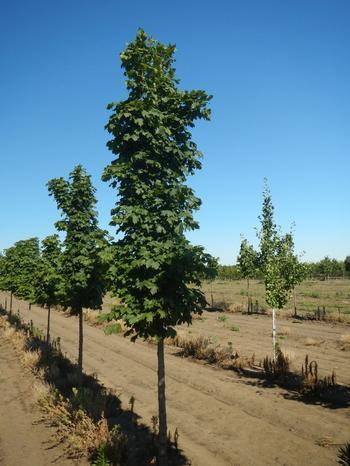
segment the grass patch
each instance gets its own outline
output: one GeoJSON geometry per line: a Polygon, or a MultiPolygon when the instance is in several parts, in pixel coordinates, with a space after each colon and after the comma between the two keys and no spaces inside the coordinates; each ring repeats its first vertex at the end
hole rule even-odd
{"type": "Polygon", "coordinates": [[[221,322],[226,322],[228,318],[226,315],[219,315],[217,318],[218,321],[221,322]]]}
{"type": "Polygon", "coordinates": [[[230,330],[234,332],[238,332],[240,331],[240,327],[235,325],[232,325],[230,328],[230,330]]]}

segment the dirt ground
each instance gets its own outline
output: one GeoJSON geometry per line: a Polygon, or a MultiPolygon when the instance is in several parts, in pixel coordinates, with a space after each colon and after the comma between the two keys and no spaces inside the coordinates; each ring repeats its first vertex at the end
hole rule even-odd
{"type": "Polygon", "coordinates": [[[1,392],[0,405],[0,464],[6,466],[47,466],[51,464],[56,464],[65,466],[77,464],[64,458],[64,450],[62,446],[55,446],[51,435],[53,431],[40,422],[42,415],[37,404],[37,393],[35,388],[38,383],[32,374],[24,370],[12,346],[0,335],[0,388],[1,392]]]}
{"type": "MultiPolygon", "coordinates": [[[[166,350],[168,421],[172,433],[177,426],[179,433],[179,445],[193,466],[260,466],[273,465],[296,466],[311,465],[328,466],[337,464],[337,451],[340,445],[350,440],[350,407],[331,408],[320,405],[298,401],[288,391],[275,386],[263,386],[256,380],[240,376],[233,372],[223,370],[176,356],[176,349],[169,346],[166,350]]],[[[157,413],[156,374],[156,350],[154,346],[141,342],[131,343],[120,335],[105,336],[101,329],[85,325],[85,371],[94,372],[107,387],[116,388],[125,407],[132,396],[136,397],[135,411],[144,423],[150,425],[151,417],[157,413]]],[[[350,332],[350,328],[342,324],[332,324],[308,322],[296,323],[279,318],[279,328],[284,327],[284,338],[280,339],[281,347],[293,353],[295,367],[299,367],[306,353],[318,361],[321,373],[327,374],[334,369],[340,382],[350,385],[349,351],[341,351],[340,336],[350,332]]],[[[246,316],[238,314],[205,313],[202,320],[197,319],[191,328],[179,328],[179,333],[193,337],[199,334],[210,336],[217,345],[230,341],[235,349],[246,355],[254,354],[259,358],[271,353],[271,322],[267,316],[246,316]]],[[[75,361],[77,352],[78,320],[53,311],[51,327],[53,336],[61,336],[62,350],[75,361]]],[[[22,316],[44,330],[46,326],[46,310],[35,306],[29,312],[27,304],[14,299],[14,310],[20,309],[22,316]]],[[[4,302],[5,294],[0,294],[0,302],[4,302]]]]}

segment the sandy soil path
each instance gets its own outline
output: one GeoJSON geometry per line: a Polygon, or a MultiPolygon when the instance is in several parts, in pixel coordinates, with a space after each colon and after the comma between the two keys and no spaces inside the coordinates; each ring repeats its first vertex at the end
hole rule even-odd
{"type": "MultiPolygon", "coordinates": [[[[350,436],[350,409],[330,409],[285,398],[286,392],[279,388],[261,388],[251,381],[235,374],[180,358],[172,354],[174,349],[167,348],[166,368],[167,372],[167,395],[169,426],[172,431],[177,427],[180,434],[180,446],[194,466],[262,466],[273,465],[298,466],[309,465],[328,466],[337,464],[336,451],[350,436]],[[325,448],[316,444],[325,437],[331,439],[332,446],[325,448]]],[[[132,394],[136,399],[135,410],[145,424],[150,424],[151,415],[156,414],[157,407],[156,386],[156,351],[152,346],[141,342],[134,344],[120,336],[106,337],[100,329],[85,325],[85,371],[97,373],[100,380],[106,385],[117,389],[125,407],[132,394]]],[[[72,359],[76,359],[78,323],[76,319],[65,317],[62,313],[54,312],[52,318],[52,335],[61,337],[62,348],[72,359]]],[[[31,318],[35,325],[44,329],[46,325],[46,311],[35,306],[29,312],[26,305],[15,300],[14,309],[22,309],[22,315],[28,322],[31,318]]],[[[1,303],[5,297],[0,295],[1,303]]]]}
{"type": "Polygon", "coordinates": [[[77,464],[63,458],[64,451],[61,445],[52,449],[51,429],[38,422],[42,416],[36,402],[36,398],[33,389],[35,382],[34,376],[28,372],[24,372],[18,358],[10,344],[3,339],[0,333],[0,388],[1,392],[0,403],[0,464],[6,466],[46,466],[53,464],[66,466],[77,464]]]}

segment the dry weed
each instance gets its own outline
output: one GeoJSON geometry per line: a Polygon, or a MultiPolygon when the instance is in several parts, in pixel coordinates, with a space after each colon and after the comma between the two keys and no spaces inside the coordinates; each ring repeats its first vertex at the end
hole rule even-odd
{"type": "Polygon", "coordinates": [[[305,339],[305,345],[308,346],[319,346],[324,343],[325,340],[320,340],[310,337],[309,337],[305,339]]]}
{"type": "Polygon", "coordinates": [[[28,368],[32,371],[35,372],[38,367],[39,362],[41,356],[39,350],[34,350],[36,351],[22,351],[20,359],[24,366],[28,368]]]}
{"type": "Polygon", "coordinates": [[[234,313],[242,313],[243,309],[243,306],[240,304],[230,304],[227,310],[227,312],[234,313]]]}
{"type": "Polygon", "coordinates": [[[264,371],[267,377],[277,378],[289,376],[288,375],[290,372],[290,362],[288,356],[279,349],[276,352],[276,358],[274,359],[266,356],[263,361],[263,365],[264,371]]]}
{"type": "Polygon", "coordinates": [[[289,336],[291,334],[291,330],[290,327],[284,326],[286,327],[282,327],[278,330],[278,334],[282,336],[289,336]]]}
{"type": "Polygon", "coordinates": [[[310,362],[309,361],[308,355],[306,355],[304,363],[302,367],[302,375],[303,379],[301,389],[304,394],[310,393],[314,394],[323,392],[333,388],[336,386],[336,375],[334,370],[331,375],[323,378],[319,378],[318,371],[318,363],[314,360],[310,362]]]}
{"type": "Polygon", "coordinates": [[[100,312],[98,311],[84,311],[83,316],[84,316],[84,320],[88,325],[96,327],[101,326],[102,326],[102,324],[100,320],[98,318],[100,314],[100,312]]]}
{"type": "Polygon", "coordinates": [[[295,359],[296,357],[296,354],[294,350],[290,349],[286,349],[284,348],[283,352],[284,354],[288,359],[291,364],[295,359]]]}
{"type": "Polygon", "coordinates": [[[105,450],[109,459],[115,464],[125,460],[126,454],[127,440],[124,434],[122,434],[116,426],[110,429],[106,419],[102,418],[96,423],[88,416],[84,410],[80,409],[75,410],[70,401],[64,398],[55,391],[41,397],[40,405],[52,423],[57,429],[56,437],[59,442],[64,442],[67,449],[67,455],[71,458],[78,459],[84,457],[90,457],[97,451],[101,449],[105,450]]]}
{"type": "Polygon", "coordinates": [[[350,334],[344,334],[340,336],[339,341],[342,346],[341,350],[350,350],[350,334]]]}

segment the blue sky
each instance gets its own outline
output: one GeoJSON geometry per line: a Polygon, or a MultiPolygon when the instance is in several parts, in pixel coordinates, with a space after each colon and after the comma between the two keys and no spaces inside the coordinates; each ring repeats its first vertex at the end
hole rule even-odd
{"type": "Polygon", "coordinates": [[[262,199],[263,177],[268,177],[278,224],[286,231],[294,221],[297,251],[304,251],[306,260],[317,260],[326,255],[342,259],[349,254],[350,152],[350,4],[348,0],[225,1],[205,2],[198,0],[170,2],[136,0],[130,3],[107,0],[61,0],[57,2],[34,0],[3,0],[0,13],[0,128],[1,186],[0,209],[1,217],[0,250],[19,240],[34,236],[43,237],[53,232],[58,215],[54,201],[47,194],[46,182],[53,177],[66,176],[76,164],[82,163],[92,175],[97,192],[101,226],[107,227],[116,192],[100,181],[103,168],[113,158],[105,146],[108,136],[104,129],[108,116],[105,104],[125,98],[126,94],[118,53],[133,39],[139,26],[160,41],[177,43],[176,68],[183,89],[199,88],[212,94],[212,122],[200,122],[193,132],[193,138],[204,154],[203,169],[189,181],[204,204],[196,215],[200,223],[200,230],[189,234],[191,241],[203,245],[223,263],[233,263],[237,255],[241,233],[254,243],[262,199]]]}

